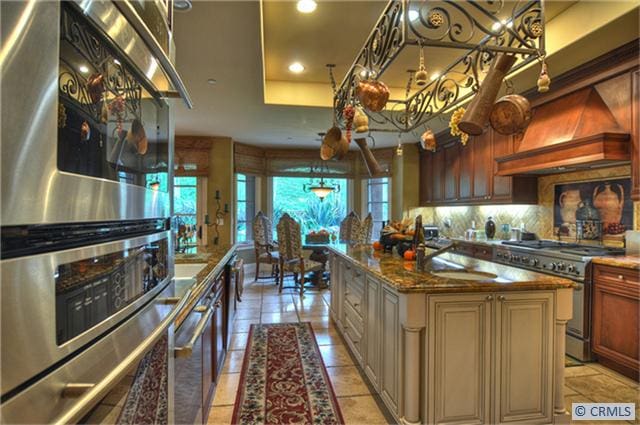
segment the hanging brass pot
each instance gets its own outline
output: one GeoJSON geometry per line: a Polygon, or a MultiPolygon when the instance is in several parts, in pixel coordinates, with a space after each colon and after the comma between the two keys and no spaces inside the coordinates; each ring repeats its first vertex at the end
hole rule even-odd
{"type": "Polygon", "coordinates": [[[425,150],[431,151],[435,151],[436,149],[436,139],[434,134],[432,130],[431,129],[427,129],[420,137],[421,147],[425,150]]]}
{"type": "Polygon", "coordinates": [[[498,54],[494,59],[478,91],[468,106],[458,126],[461,131],[470,135],[481,135],[487,122],[503,80],[517,59],[514,55],[498,54]]]}
{"type": "Polygon", "coordinates": [[[368,125],[369,121],[367,116],[361,108],[356,108],[353,123],[356,133],[366,133],[370,130],[368,125]]]}
{"type": "Polygon", "coordinates": [[[388,87],[383,82],[375,80],[364,80],[359,82],[356,90],[356,94],[363,107],[372,112],[379,112],[384,109],[389,98],[390,93],[388,87]]]}
{"type": "Polygon", "coordinates": [[[335,126],[329,129],[323,138],[320,153],[321,160],[342,159],[348,150],[349,144],[339,127],[335,126]]]}

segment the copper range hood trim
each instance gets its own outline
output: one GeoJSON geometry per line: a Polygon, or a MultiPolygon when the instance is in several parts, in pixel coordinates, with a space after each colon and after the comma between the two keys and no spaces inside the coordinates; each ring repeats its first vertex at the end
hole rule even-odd
{"type": "Polygon", "coordinates": [[[516,152],[496,159],[497,163],[497,175],[506,176],[525,174],[548,174],[561,172],[567,169],[584,169],[630,162],[630,135],[621,129],[611,111],[602,98],[594,88],[588,87],[540,106],[534,112],[531,123],[520,140],[516,144],[516,152]]]}

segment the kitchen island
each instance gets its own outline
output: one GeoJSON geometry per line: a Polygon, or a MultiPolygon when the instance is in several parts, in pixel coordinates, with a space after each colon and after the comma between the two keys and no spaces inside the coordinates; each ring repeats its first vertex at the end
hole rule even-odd
{"type": "Polygon", "coordinates": [[[406,262],[396,255],[374,251],[368,246],[332,245],[330,259],[331,281],[331,315],[352,354],[398,423],[555,423],[568,422],[563,395],[566,322],[571,318],[573,281],[528,271],[452,253],[444,253],[429,261],[423,271],[415,271],[415,262],[406,262]]]}

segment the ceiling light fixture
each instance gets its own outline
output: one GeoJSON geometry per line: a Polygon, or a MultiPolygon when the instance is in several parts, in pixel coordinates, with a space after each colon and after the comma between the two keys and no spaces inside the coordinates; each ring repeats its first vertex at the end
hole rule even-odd
{"type": "Polygon", "coordinates": [[[510,20],[508,21],[504,20],[500,21],[502,22],[495,22],[492,26],[492,30],[495,32],[499,31],[503,26],[506,26],[508,28],[512,28],[513,26],[513,22],[510,20]]]}
{"type": "Polygon", "coordinates": [[[293,72],[294,73],[300,73],[304,71],[305,69],[305,68],[302,64],[298,62],[295,62],[288,66],[289,71],[293,72]]]}
{"type": "Polygon", "coordinates": [[[315,11],[317,7],[317,5],[316,1],[312,0],[299,0],[296,6],[298,11],[306,14],[311,13],[315,11]]]}
{"type": "Polygon", "coordinates": [[[81,73],[85,73],[85,74],[89,72],[89,68],[85,65],[80,65],[79,68],[78,68],[81,73]]]}
{"type": "Polygon", "coordinates": [[[174,9],[185,12],[191,10],[192,8],[192,1],[190,0],[174,0],[173,5],[174,9]]]}
{"type": "Polygon", "coordinates": [[[211,85],[215,85],[217,82],[217,80],[212,78],[209,78],[207,81],[207,83],[211,85]]]}

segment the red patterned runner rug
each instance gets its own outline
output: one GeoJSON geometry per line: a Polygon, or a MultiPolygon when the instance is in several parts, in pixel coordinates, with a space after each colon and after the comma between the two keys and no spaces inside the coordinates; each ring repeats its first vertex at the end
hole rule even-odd
{"type": "Polygon", "coordinates": [[[285,324],[273,324],[251,325],[250,331],[234,408],[232,424],[344,424],[341,412],[327,373],[310,324],[306,323],[287,323],[285,324]]]}

